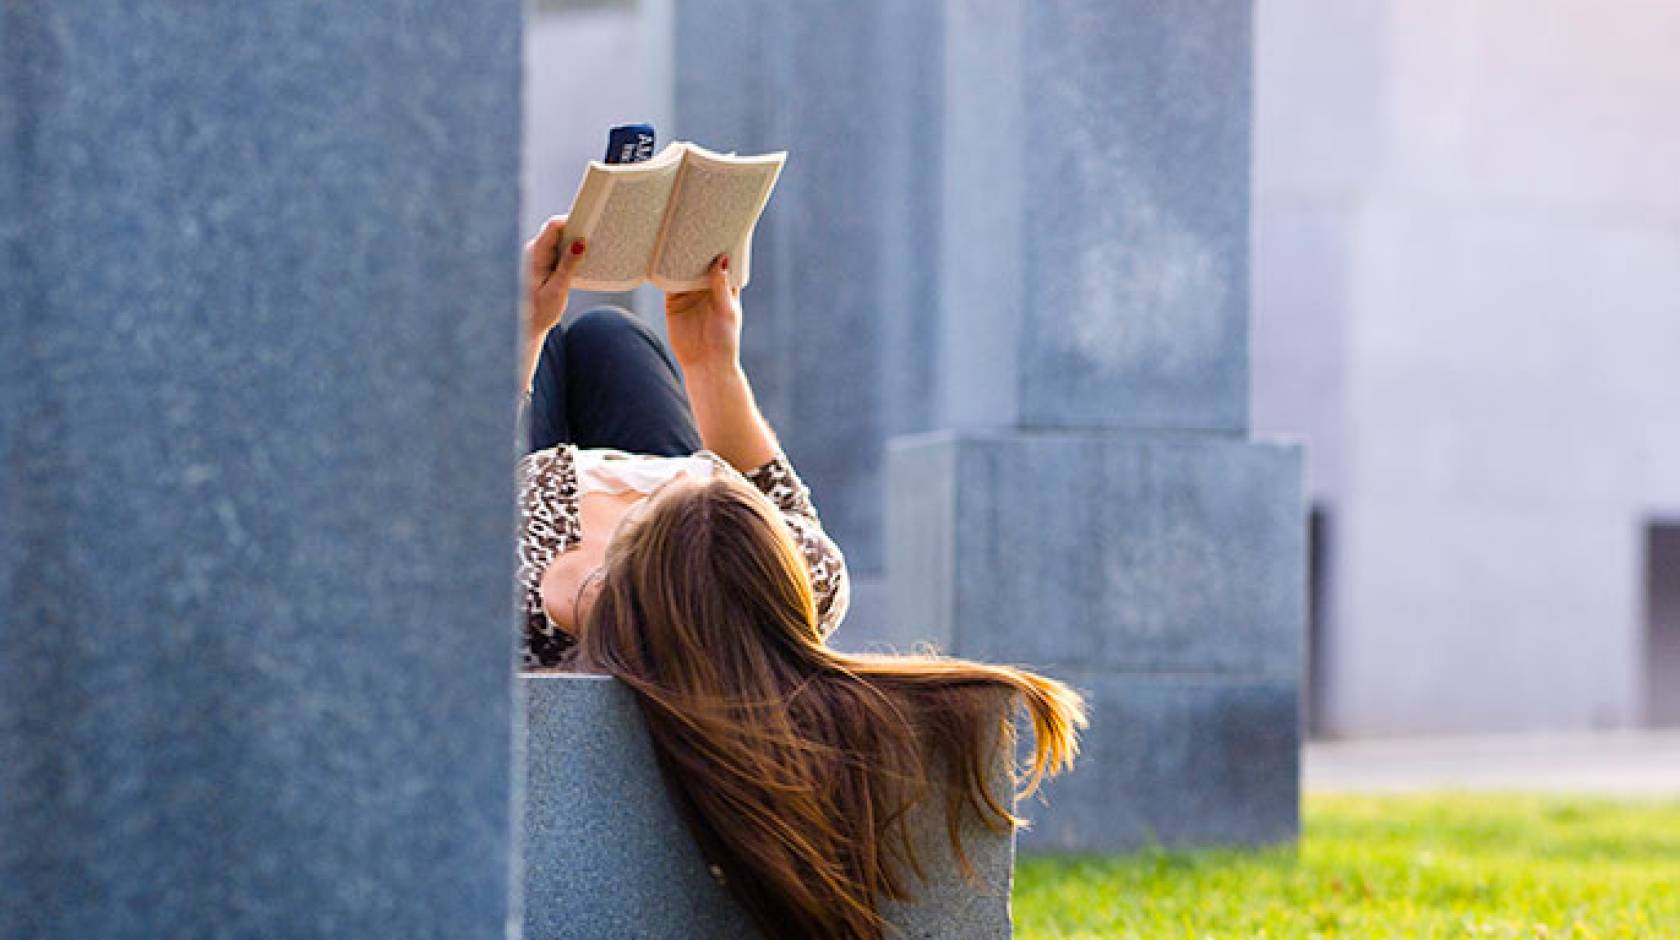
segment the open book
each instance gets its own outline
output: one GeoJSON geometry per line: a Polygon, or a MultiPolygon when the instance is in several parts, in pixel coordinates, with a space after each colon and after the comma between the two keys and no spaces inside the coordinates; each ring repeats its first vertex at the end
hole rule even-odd
{"type": "Polygon", "coordinates": [[[591,161],[575,198],[566,224],[564,252],[579,237],[589,246],[574,275],[572,287],[600,291],[630,290],[649,279],[666,292],[705,289],[708,266],[720,253],[730,256],[728,275],[734,287],[744,286],[750,278],[750,245],[753,231],[786,158],[785,152],[745,157],[721,154],[681,141],[671,143],[650,160],[623,165],[591,161]]]}

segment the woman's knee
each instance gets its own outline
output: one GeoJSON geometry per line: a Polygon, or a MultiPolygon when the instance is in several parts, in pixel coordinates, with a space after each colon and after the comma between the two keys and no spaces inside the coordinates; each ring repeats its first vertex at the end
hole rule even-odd
{"type": "Polygon", "coordinates": [[[620,343],[631,337],[658,342],[657,336],[645,323],[625,309],[616,306],[604,305],[584,311],[568,321],[564,328],[567,346],[598,347],[620,343]]]}
{"type": "Polygon", "coordinates": [[[675,373],[674,360],[657,333],[641,319],[620,307],[604,306],[584,311],[566,329],[566,352],[569,373],[596,372],[604,368],[614,371],[650,369],[656,372],[675,373]]]}

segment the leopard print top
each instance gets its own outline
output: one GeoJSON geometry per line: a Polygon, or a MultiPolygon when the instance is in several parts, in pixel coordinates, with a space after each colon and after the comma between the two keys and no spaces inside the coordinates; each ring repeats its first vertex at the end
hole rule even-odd
{"type": "MultiPolygon", "coordinates": [[[[564,444],[530,453],[518,462],[520,524],[517,581],[520,613],[524,624],[523,666],[527,669],[561,666],[574,641],[548,618],[542,604],[540,585],[544,572],[556,556],[581,541],[580,498],[573,445],[564,444]]],[[[825,637],[837,627],[849,606],[849,582],[842,553],[823,530],[808,490],[784,455],[779,455],[743,476],[777,505],[805,559],[815,598],[820,627],[825,637]]],[[[716,454],[703,449],[697,453],[712,460],[721,473],[740,473],[716,454]]]]}

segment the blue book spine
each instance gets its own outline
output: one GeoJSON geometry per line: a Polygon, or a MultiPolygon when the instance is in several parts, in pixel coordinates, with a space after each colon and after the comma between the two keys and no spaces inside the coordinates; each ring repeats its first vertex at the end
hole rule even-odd
{"type": "Polygon", "coordinates": [[[640,123],[614,126],[609,132],[609,140],[604,162],[611,164],[641,162],[654,156],[655,130],[651,124],[640,123]]]}

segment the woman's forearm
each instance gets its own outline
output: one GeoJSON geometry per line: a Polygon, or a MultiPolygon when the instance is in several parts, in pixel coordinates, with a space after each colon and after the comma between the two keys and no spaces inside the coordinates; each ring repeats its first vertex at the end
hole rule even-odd
{"type": "Polygon", "coordinates": [[[521,302],[520,319],[525,342],[520,352],[518,376],[522,389],[529,389],[547,335],[559,322],[566,308],[573,275],[585,251],[585,242],[580,238],[574,239],[568,251],[561,251],[566,216],[553,216],[525,248],[526,267],[525,293],[521,302]]]}
{"type": "Polygon", "coordinates": [[[523,340],[520,356],[520,365],[518,375],[521,383],[518,387],[522,390],[529,390],[547,335],[547,330],[539,333],[527,330],[523,340]]]}
{"type": "Polygon", "coordinates": [[[711,365],[684,366],[684,382],[704,446],[744,473],[762,466],[777,455],[778,446],[772,430],[760,413],[745,374],[737,361],[711,365]]]}
{"type": "Polygon", "coordinates": [[[757,469],[774,458],[779,450],[773,433],[759,411],[740,361],[741,310],[738,290],[728,282],[728,256],[718,256],[708,268],[706,289],[667,293],[665,307],[669,346],[680,366],[703,445],[743,473],[757,469]]]}

